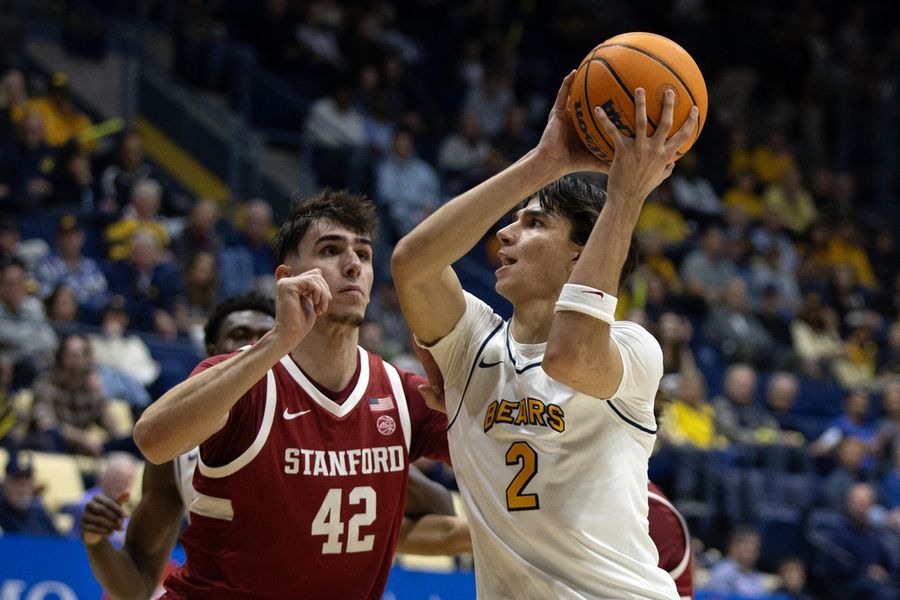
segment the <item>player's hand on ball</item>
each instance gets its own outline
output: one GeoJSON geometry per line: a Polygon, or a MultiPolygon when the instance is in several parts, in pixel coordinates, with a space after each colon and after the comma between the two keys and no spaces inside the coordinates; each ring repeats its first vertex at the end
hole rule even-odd
{"type": "Polygon", "coordinates": [[[671,90],[667,91],[664,98],[662,117],[656,130],[652,136],[647,136],[646,94],[644,88],[637,88],[634,93],[635,101],[635,134],[633,138],[624,136],[612,122],[601,107],[595,107],[594,111],[606,135],[614,142],[615,156],[609,170],[608,192],[612,201],[638,202],[638,209],[650,193],[672,173],[676,152],[693,134],[698,125],[698,110],[696,106],[691,109],[690,116],[676,133],[669,137],[672,126],[675,97],[671,90]]]}
{"type": "Polygon", "coordinates": [[[115,500],[100,493],[90,500],[85,508],[80,522],[81,536],[84,543],[89,546],[95,545],[116,531],[122,530],[124,520],[127,515],[125,509],[121,506],[128,498],[128,492],[124,492],[115,500]]]}
{"type": "Polygon", "coordinates": [[[557,177],[581,171],[607,172],[610,166],[592,154],[581,141],[575,129],[575,125],[567,109],[567,105],[572,83],[577,73],[573,70],[564,78],[549,116],[548,121],[537,148],[543,161],[547,162],[549,167],[553,168],[557,177]]]}
{"type": "Polygon", "coordinates": [[[306,336],[315,324],[316,318],[327,311],[332,295],[320,269],[316,268],[297,276],[283,277],[276,282],[276,318],[275,331],[286,338],[291,346],[296,345],[306,336]]]}

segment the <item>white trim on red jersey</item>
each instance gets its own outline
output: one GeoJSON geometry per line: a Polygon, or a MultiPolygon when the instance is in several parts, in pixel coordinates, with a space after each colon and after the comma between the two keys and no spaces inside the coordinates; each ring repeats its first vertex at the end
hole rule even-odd
{"type": "Polygon", "coordinates": [[[353,390],[342,404],[338,404],[323,394],[306,376],[289,355],[282,358],[280,362],[291,376],[311,399],[324,409],[339,418],[344,417],[352,411],[362,398],[369,384],[369,364],[366,352],[358,346],[358,358],[360,369],[358,380],[353,390]]]}
{"type": "Polygon", "coordinates": [[[401,420],[401,426],[403,430],[407,451],[410,451],[411,437],[411,425],[407,401],[400,376],[396,368],[388,362],[383,361],[384,369],[388,377],[396,403],[398,412],[401,420]]]}

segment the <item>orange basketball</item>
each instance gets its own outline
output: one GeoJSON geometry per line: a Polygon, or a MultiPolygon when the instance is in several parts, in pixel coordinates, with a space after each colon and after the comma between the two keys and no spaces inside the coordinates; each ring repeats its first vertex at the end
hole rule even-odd
{"type": "Polygon", "coordinates": [[[699,109],[699,126],[696,132],[676,153],[676,159],[684,155],[696,141],[705,122],[708,101],[706,86],[701,71],[690,55],[680,46],[668,38],[650,33],[636,32],[623,34],[610,38],[593,49],[580,64],[570,91],[568,108],[581,140],[591,152],[603,161],[611,162],[614,155],[614,147],[593,112],[594,107],[601,106],[623,135],[633,136],[635,119],[634,90],[639,87],[645,88],[648,120],[648,135],[652,135],[661,117],[665,91],[670,88],[675,92],[674,120],[670,136],[676,132],[688,117],[691,106],[696,105],[699,109]]]}

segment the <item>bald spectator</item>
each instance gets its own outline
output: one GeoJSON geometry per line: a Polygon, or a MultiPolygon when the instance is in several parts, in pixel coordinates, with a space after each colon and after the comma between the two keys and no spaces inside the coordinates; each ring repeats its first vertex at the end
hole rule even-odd
{"type": "Polygon", "coordinates": [[[758,379],[756,370],[748,364],[735,364],[728,368],[725,375],[723,394],[713,399],[718,430],[732,442],[746,444],[772,443],[776,441],[778,424],[774,417],[763,407],[754,402],[758,379]]]}
{"type": "Polygon", "coordinates": [[[269,203],[262,199],[252,199],[242,208],[242,218],[238,223],[238,232],[218,256],[221,296],[238,295],[252,291],[273,292],[272,283],[272,274],[275,268],[275,259],[271,243],[274,232],[272,208],[269,203]]]}
{"type": "Polygon", "coordinates": [[[16,259],[4,258],[0,263],[0,355],[10,361],[14,365],[13,388],[30,385],[38,371],[52,362],[52,355],[57,345],[57,337],[47,320],[42,303],[26,291],[26,275],[23,264],[16,259]]]}
{"type": "Polygon", "coordinates": [[[100,190],[104,203],[101,210],[112,213],[117,213],[131,198],[133,189],[138,183],[155,178],[155,170],[151,164],[146,161],[145,156],[143,135],[133,130],[127,130],[120,136],[115,162],[104,169],[100,177],[100,190]]]}
{"type": "Polygon", "coordinates": [[[898,567],[895,555],[887,549],[884,534],[880,527],[872,524],[870,518],[872,510],[876,505],[874,488],[866,483],[855,483],[846,495],[843,519],[838,527],[830,533],[830,541],[835,545],[835,551],[831,553],[831,564],[826,573],[829,585],[836,593],[834,598],[863,598],[877,600],[895,600],[897,596],[898,567]]]}
{"type": "Polygon", "coordinates": [[[844,505],[846,496],[853,485],[860,482],[871,483],[872,478],[870,473],[864,468],[864,462],[867,452],[867,445],[861,440],[854,437],[845,437],[839,444],[836,451],[836,465],[823,481],[821,490],[823,506],[839,512],[844,505]]]}
{"type": "Polygon", "coordinates": [[[30,112],[18,123],[16,138],[9,143],[0,154],[0,211],[21,214],[36,212],[50,199],[53,193],[52,177],[55,168],[56,154],[45,141],[45,125],[42,116],[30,112]]]}
{"type": "Polygon", "coordinates": [[[804,441],[804,434],[796,427],[796,415],[792,412],[799,390],[799,382],[797,377],[791,373],[785,372],[776,372],[769,379],[766,389],[766,403],[770,413],[776,420],[780,431],[779,440],[784,443],[795,445],[801,445],[804,441]]]}
{"type": "Polygon", "coordinates": [[[158,236],[148,230],[139,230],[134,233],[130,246],[130,253],[125,260],[118,261],[110,267],[109,278],[111,293],[122,297],[125,309],[129,314],[131,327],[139,331],[154,332],[168,339],[174,339],[178,332],[175,316],[178,304],[183,302],[183,293],[177,268],[171,262],[164,259],[158,236]]]}
{"type": "MultiPolygon", "coordinates": [[[[104,458],[101,472],[98,477],[96,485],[85,491],[80,500],[74,505],[63,507],[62,511],[72,514],[75,525],[69,533],[69,538],[79,538],[81,531],[77,525],[80,521],[87,503],[97,495],[102,494],[113,499],[119,499],[131,489],[139,470],[139,464],[135,457],[127,453],[121,452],[110,452],[104,458]]],[[[127,526],[127,517],[123,522],[122,527],[113,533],[110,539],[115,546],[121,547],[125,540],[125,533],[127,526]]]]}
{"type": "Polygon", "coordinates": [[[740,278],[732,278],[726,285],[723,304],[715,305],[703,325],[704,338],[720,351],[729,362],[746,362],[759,367],[768,366],[773,360],[772,352],[773,340],[760,321],[751,311],[750,302],[746,282],[740,278]]]}
{"type": "Polygon", "coordinates": [[[701,371],[689,370],[680,375],[680,381],[671,403],[664,414],[664,424],[660,433],[675,445],[686,445],[705,450],[720,448],[726,445],[727,439],[718,431],[715,409],[708,401],[705,381],[701,371]]]}
{"type": "Polygon", "coordinates": [[[130,202],[123,212],[122,219],[107,227],[105,234],[110,260],[123,260],[129,255],[131,241],[137,232],[147,232],[154,236],[162,249],[169,245],[169,236],[166,228],[159,214],[162,198],[162,188],[159,183],[154,180],[149,179],[136,184],[132,190],[130,202]]]}

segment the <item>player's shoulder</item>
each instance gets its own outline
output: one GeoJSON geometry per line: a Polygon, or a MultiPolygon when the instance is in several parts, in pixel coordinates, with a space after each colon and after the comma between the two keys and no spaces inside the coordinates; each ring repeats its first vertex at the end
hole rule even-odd
{"type": "Polygon", "coordinates": [[[630,321],[616,321],[611,324],[610,331],[611,335],[616,342],[620,345],[626,345],[633,348],[655,353],[661,357],[662,353],[661,347],[657,339],[648,330],[638,323],[630,321]]]}

